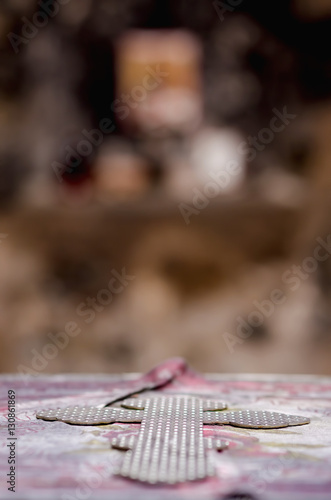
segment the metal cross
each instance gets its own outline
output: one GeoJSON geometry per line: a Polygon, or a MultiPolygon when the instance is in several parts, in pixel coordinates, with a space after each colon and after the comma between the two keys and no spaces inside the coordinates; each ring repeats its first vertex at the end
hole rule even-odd
{"type": "Polygon", "coordinates": [[[310,423],[309,418],[265,411],[224,411],[227,407],[225,403],[193,397],[177,396],[165,396],[145,400],[133,398],[125,401],[121,404],[122,408],[72,407],[64,409],[43,410],[37,413],[37,418],[45,420],[55,420],[78,425],[95,425],[115,423],[141,423],[140,431],[137,437],[124,435],[113,439],[111,443],[112,447],[126,452],[123,462],[117,473],[123,477],[152,484],[161,483],[173,484],[188,481],[204,479],[215,474],[213,465],[206,450],[211,449],[221,451],[227,447],[227,442],[216,438],[203,438],[203,425],[229,425],[246,428],[261,429],[279,428],[310,423]]]}

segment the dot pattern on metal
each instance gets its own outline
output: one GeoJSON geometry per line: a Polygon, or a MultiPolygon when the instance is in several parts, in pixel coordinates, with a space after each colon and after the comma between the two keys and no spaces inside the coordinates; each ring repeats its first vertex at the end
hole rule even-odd
{"type": "Polygon", "coordinates": [[[202,405],[203,403],[203,411],[221,411],[227,409],[227,405],[225,402],[221,401],[207,400],[203,400],[202,405]]]}
{"type": "Polygon", "coordinates": [[[118,436],[111,441],[111,447],[126,452],[117,474],[125,478],[153,484],[174,484],[189,481],[205,479],[215,473],[208,450],[222,451],[228,447],[228,443],[220,439],[203,436],[203,425],[229,425],[246,428],[261,429],[271,429],[306,424],[310,422],[308,418],[273,412],[245,410],[235,411],[219,411],[226,408],[226,404],[222,402],[205,400],[196,397],[174,396],[164,396],[142,400],[134,398],[123,401],[122,408],[72,407],[60,409],[43,410],[37,413],[37,418],[45,420],[56,421],[79,425],[95,425],[115,423],[141,423],[138,436],[118,436]]]}
{"type": "Polygon", "coordinates": [[[141,423],[143,416],[141,410],[133,411],[122,409],[113,408],[83,407],[74,406],[62,409],[43,410],[37,413],[36,417],[39,419],[54,421],[56,420],[70,424],[79,425],[98,425],[114,423],[141,423]]]}
{"type": "Polygon", "coordinates": [[[123,408],[140,410],[144,410],[146,405],[147,400],[146,399],[130,398],[131,399],[127,399],[122,402],[121,405],[123,408]]]}
{"type": "Polygon", "coordinates": [[[125,451],[132,449],[135,445],[137,440],[136,436],[121,436],[119,437],[113,438],[111,442],[111,446],[112,448],[120,450],[125,451]]]}
{"type": "Polygon", "coordinates": [[[205,437],[204,440],[205,448],[209,450],[213,450],[222,451],[228,448],[229,446],[229,442],[218,438],[209,437],[205,437]]]}
{"type": "Polygon", "coordinates": [[[124,477],[152,484],[161,483],[176,484],[174,483],[203,479],[214,474],[213,466],[206,456],[206,449],[203,434],[203,408],[202,401],[196,398],[170,397],[164,397],[147,400],[140,431],[136,445],[133,450],[126,453],[123,463],[118,473],[124,477]]]}
{"type": "Polygon", "coordinates": [[[209,412],[204,414],[204,424],[211,425],[226,425],[226,424],[238,427],[248,428],[265,429],[280,428],[292,426],[308,424],[311,420],[308,418],[280,413],[264,411],[240,410],[242,411],[221,412],[223,413],[209,412]]]}
{"type": "MultiPolygon", "coordinates": [[[[202,400],[203,411],[221,411],[227,409],[227,405],[225,402],[212,400],[206,399],[208,400],[202,400]]],[[[146,404],[147,400],[145,399],[131,398],[123,401],[121,404],[122,408],[141,410],[145,409],[146,404]]]]}

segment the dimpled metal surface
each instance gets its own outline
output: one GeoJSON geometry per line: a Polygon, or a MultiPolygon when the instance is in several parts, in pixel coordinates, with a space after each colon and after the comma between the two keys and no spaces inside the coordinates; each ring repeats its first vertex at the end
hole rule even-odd
{"type": "MultiPolygon", "coordinates": [[[[203,411],[221,411],[227,409],[227,405],[225,402],[212,400],[207,399],[202,401],[203,407],[203,411]]],[[[131,398],[123,401],[121,405],[123,408],[140,410],[145,408],[147,400],[145,399],[131,398]]],[[[186,397],[188,396],[183,396],[186,397]]]]}
{"type": "Polygon", "coordinates": [[[145,408],[147,400],[138,398],[129,398],[131,399],[127,399],[122,402],[121,405],[123,408],[140,410],[146,409],[145,408]]]}
{"type": "Polygon", "coordinates": [[[161,483],[173,484],[183,482],[203,479],[214,474],[214,469],[207,456],[205,442],[203,436],[203,402],[197,398],[173,397],[163,397],[149,400],[145,402],[144,414],[138,438],[134,448],[126,453],[121,467],[117,473],[123,477],[152,484],[161,483]]]}
{"type": "Polygon", "coordinates": [[[239,410],[241,411],[229,411],[220,413],[216,412],[209,412],[204,413],[204,424],[232,425],[233,426],[247,428],[264,429],[279,428],[291,426],[308,424],[311,420],[308,418],[280,413],[265,411],[239,410]]]}
{"type": "Polygon", "coordinates": [[[135,446],[137,438],[134,436],[122,436],[114,438],[111,440],[111,444],[112,448],[117,449],[124,451],[127,451],[131,449],[135,446]]]}
{"type": "Polygon", "coordinates": [[[238,427],[257,429],[273,429],[310,423],[308,418],[267,411],[240,410],[236,411],[220,411],[226,408],[226,404],[218,401],[204,400],[197,397],[173,396],[165,396],[147,399],[132,398],[124,401],[121,408],[75,407],[60,409],[43,410],[37,413],[37,418],[45,420],[56,421],[79,425],[97,425],[115,423],[141,423],[138,436],[120,436],[112,439],[111,447],[126,452],[122,464],[118,470],[117,475],[134,480],[152,484],[162,483],[171,484],[204,479],[215,474],[214,468],[207,450],[222,451],[228,447],[228,443],[218,438],[203,437],[203,425],[230,425],[238,427]]]}
{"type": "Polygon", "coordinates": [[[229,442],[218,438],[209,437],[205,437],[204,440],[205,448],[211,450],[223,451],[224,450],[228,448],[229,444],[229,442]]]}
{"type": "Polygon", "coordinates": [[[227,405],[226,403],[222,401],[208,400],[203,400],[203,411],[221,411],[227,409],[227,405]]]}
{"type": "Polygon", "coordinates": [[[115,423],[140,423],[142,419],[142,412],[138,411],[114,408],[82,407],[77,406],[61,409],[43,410],[37,413],[36,418],[51,421],[59,421],[76,425],[97,425],[115,423]]]}

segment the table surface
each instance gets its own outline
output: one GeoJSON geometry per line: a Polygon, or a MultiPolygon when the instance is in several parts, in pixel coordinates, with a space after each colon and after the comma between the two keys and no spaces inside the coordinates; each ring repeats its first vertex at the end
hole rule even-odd
{"type": "Polygon", "coordinates": [[[311,417],[311,424],[280,429],[256,430],[236,428],[228,426],[205,426],[204,435],[225,438],[230,444],[229,449],[220,453],[212,451],[217,475],[207,480],[173,486],[150,486],[126,480],[113,475],[114,468],[123,458],[122,452],[110,449],[110,439],[124,433],[139,433],[139,424],[116,424],[97,426],[74,426],[59,422],[47,422],[35,419],[37,410],[77,405],[86,406],[106,403],[120,389],[130,391],[139,378],[140,374],[112,375],[61,375],[32,377],[26,380],[19,376],[0,375],[0,402],[1,434],[0,469],[1,473],[0,498],[41,499],[85,500],[124,499],[135,497],[147,500],[151,498],[163,499],[198,498],[211,499],[236,498],[235,493],[250,495],[245,498],[269,500],[282,498],[290,500],[331,500],[331,378],[314,376],[269,375],[265,374],[209,375],[203,376],[186,372],[157,392],[163,395],[185,394],[225,400],[230,409],[263,409],[311,417]],[[8,456],[8,396],[9,389],[16,392],[16,493],[8,492],[5,476],[9,473],[8,456]]]}

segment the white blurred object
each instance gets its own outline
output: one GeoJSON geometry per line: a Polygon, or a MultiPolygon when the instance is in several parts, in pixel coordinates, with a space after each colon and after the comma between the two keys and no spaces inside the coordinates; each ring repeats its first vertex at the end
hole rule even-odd
{"type": "Polygon", "coordinates": [[[245,156],[239,152],[239,145],[243,141],[243,137],[237,132],[229,128],[214,128],[210,127],[202,130],[193,137],[191,148],[191,162],[193,169],[198,181],[203,186],[212,181],[219,180],[219,188],[220,194],[234,193],[242,187],[246,173],[245,156]]]}

